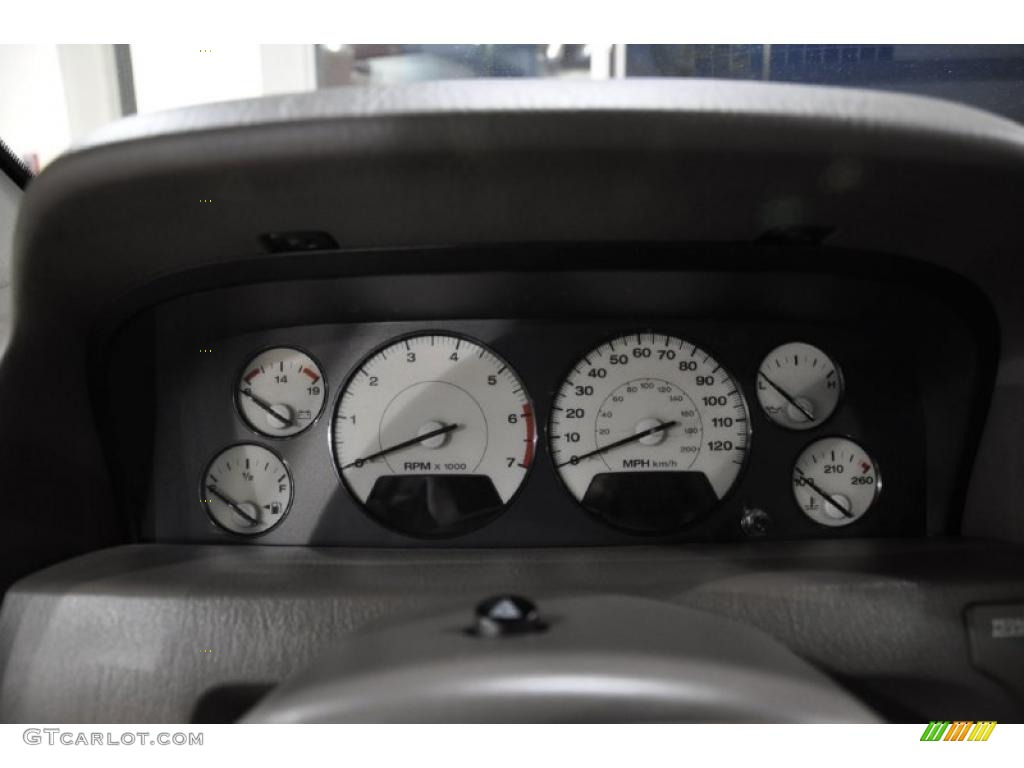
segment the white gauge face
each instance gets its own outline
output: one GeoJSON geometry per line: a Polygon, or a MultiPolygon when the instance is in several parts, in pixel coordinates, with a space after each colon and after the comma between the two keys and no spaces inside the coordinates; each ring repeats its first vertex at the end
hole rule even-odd
{"type": "Polygon", "coordinates": [[[337,465],[346,484],[369,513],[388,526],[418,536],[455,535],[483,524],[508,504],[522,483],[534,457],[536,434],[532,405],[519,378],[509,365],[489,349],[457,335],[433,334],[403,338],[374,353],[353,375],[339,398],[333,426],[333,449],[337,465]]]}
{"type": "Polygon", "coordinates": [[[324,405],[326,388],[321,369],[309,355],[294,348],[280,347],[261,352],[246,365],[236,386],[236,401],[240,414],[250,427],[261,434],[271,437],[288,437],[304,431],[317,419],[324,405]]]}
{"type": "Polygon", "coordinates": [[[254,535],[264,533],[279,524],[287,514],[293,497],[293,488],[290,475],[282,460],[271,450],[255,444],[240,444],[224,449],[209,465],[204,475],[201,490],[201,501],[208,515],[217,525],[234,533],[245,535],[254,535]]]}
{"type": "Polygon", "coordinates": [[[760,405],[769,419],[780,426],[795,430],[807,430],[819,426],[831,416],[840,402],[843,392],[843,381],[841,371],[831,358],[818,348],[802,342],[792,342],[780,346],[769,353],[762,362],[757,376],[757,394],[760,405]]]}
{"type": "Polygon", "coordinates": [[[868,511],[881,491],[881,478],[874,460],[856,443],[843,437],[828,437],[812,443],[801,453],[794,467],[793,478],[794,495],[798,505],[807,516],[819,524],[832,527],[844,526],[856,521],[868,511]]]}
{"type": "Polygon", "coordinates": [[[574,367],[555,397],[550,428],[551,451],[559,472],[570,492],[589,510],[613,525],[642,532],[659,532],[676,528],[709,512],[729,492],[743,467],[749,436],[748,413],[742,391],[726,370],[712,356],[686,340],[662,334],[644,333],[618,337],[589,352],[574,367]]]}

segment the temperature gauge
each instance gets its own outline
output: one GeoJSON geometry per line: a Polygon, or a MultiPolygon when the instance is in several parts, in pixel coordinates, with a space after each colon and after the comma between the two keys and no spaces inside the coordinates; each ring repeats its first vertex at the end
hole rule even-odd
{"type": "Polygon", "coordinates": [[[325,400],[325,384],[320,367],[308,354],[294,348],[280,347],[266,350],[258,354],[245,366],[236,387],[236,403],[243,420],[256,432],[271,437],[289,437],[303,432],[316,420],[323,408],[325,400]]]}
{"type": "Polygon", "coordinates": [[[819,426],[829,418],[838,405],[843,393],[843,380],[839,367],[821,349],[802,342],[791,342],[778,347],[768,354],[761,364],[757,378],[757,394],[759,402],[768,418],[777,425],[794,430],[807,430],[819,426]]]}
{"type": "Polygon", "coordinates": [[[829,437],[815,442],[808,446],[798,458],[793,471],[793,489],[797,504],[806,515],[819,524],[832,527],[844,526],[854,522],[866,513],[875,501],[881,490],[881,478],[874,460],[856,443],[843,437],[829,437]]]}
{"type": "Polygon", "coordinates": [[[212,460],[205,473],[200,491],[201,501],[208,515],[218,526],[236,534],[255,535],[267,532],[280,523],[288,513],[293,496],[293,488],[290,475],[282,460],[270,450],[255,444],[238,444],[225,449],[212,460]]]}

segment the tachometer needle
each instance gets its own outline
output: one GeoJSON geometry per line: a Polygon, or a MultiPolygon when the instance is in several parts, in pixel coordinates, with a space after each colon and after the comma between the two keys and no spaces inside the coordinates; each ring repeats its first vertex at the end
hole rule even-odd
{"type": "Polygon", "coordinates": [[[585,454],[577,456],[572,456],[569,460],[558,465],[560,467],[572,464],[574,465],[585,459],[598,455],[610,450],[639,440],[647,436],[658,433],[678,424],[680,422],[674,421],[669,421],[639,432],[627,437],[598,448],[585,454]]]}
{"type": "Polygon", "coordinates": [[[458,424],[449,424],[396,444],[364,457],[355,460],[346,465],[342,466],[342,471],[351,467],[361,467],[366,463],[381,457],[410,446],[418,444],[431,438],[449,433],[462,426],[458,424]]]}
{"type": "Polygon", "coordinates": [[[810,478],[806,477],[803,471],[797,467],[796,470],[801,476],[805,484],[813,490],[828,502],[844,516],[851,519],[853,516],[852,512],[848,510],[840,504],[829,494],[824,491],[810,478]]]}
{"type": "Polygon", "coordinates": [[[237,503],[229,497],[221,492],[214,485],[208,485],[206,489],[224,503],[231,507],[237,513],[253,525],[257,525],[259,521],[245,510],[237,503]]]}
{"type": "Polygon", "coordinates": [[[254,394],[250,390],[244,389],[240,389],[241,393],[252,400],[257,406],[273,416],[287,426],[290,427],[294,425],[294,421],[290,418],[281,414],[274,410],[272,406],[264,400],[254,394]]]}
{"type": "Polygon", "coordinates": [[[759,375],[777,392],[810,421],[814,422],[814,416],[798,403],[796,399],[794,398],[781,388],[766,375],[759,370],[759,375]]]}

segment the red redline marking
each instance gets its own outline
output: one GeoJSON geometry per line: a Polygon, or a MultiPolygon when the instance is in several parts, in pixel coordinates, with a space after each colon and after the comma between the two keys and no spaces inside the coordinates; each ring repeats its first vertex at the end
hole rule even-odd
{"type": "Polygon", "coordinates": [[[524,467],[529,467],[532,463],[534,455],[535,431],[534,416],[530,405],[524,405],[522,414],[527,426],[526,447],[523,462],[524,467]]]}
{"type": "Polygon", "coordinates": [[[307,368],[302,368],[301,371],[311,378],[314,383],[319,380],[320,377],[314,372],[307,368]]]}
{"type": "Polygon", "coordinates": [[[248,383],[250,383],[252,379],[256,376],[260,374],[260,369],[254,369],[248,373],[243,379],[248,383]]]}
{"type": "Polygon", "coordinates": [[[866,474],[867,472],[871,470],[871,465],[865,462],[862,462],[862,474],[866,474]]]}

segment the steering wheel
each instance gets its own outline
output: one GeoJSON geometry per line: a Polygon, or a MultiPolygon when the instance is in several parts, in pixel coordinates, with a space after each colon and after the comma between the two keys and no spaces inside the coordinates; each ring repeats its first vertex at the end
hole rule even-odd
{"type": "Polygon", "coordinates": [[[828,678],[764,633],[715,615],[649,599],[614,596],[587,596],[549,600],[540,611],[524,598],[506,594],[481,603],[472,621],[464,611],[404,622],[354,634],[305,671],[271,691],[242,720],[249,723],[402,722],[760,722],[781,723],[826,722],[860,723],[879,722],[877,716],[828,678]]]}

